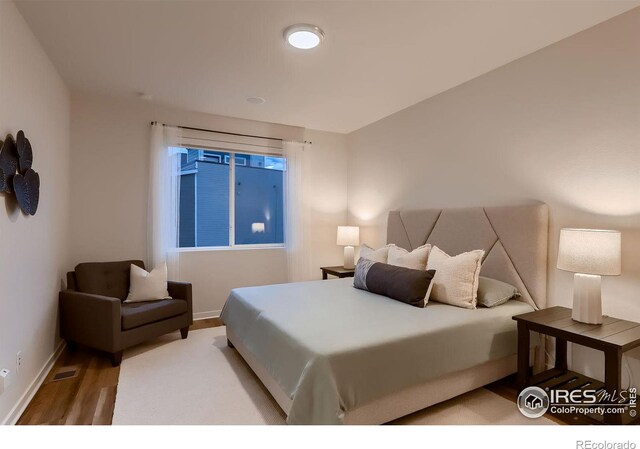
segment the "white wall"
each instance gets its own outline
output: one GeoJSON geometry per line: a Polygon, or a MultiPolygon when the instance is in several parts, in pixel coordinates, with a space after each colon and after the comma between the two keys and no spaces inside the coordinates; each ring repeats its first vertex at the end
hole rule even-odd
{"type": "MultiPolygon", "coordinates": [[[[336,226],[346,222],[346,162],[346,136],[294,127],[191,112],[162,106],[135,98],[129,99],[73,94],[71,108],[72,185],[72,230],[71,257],[74,265],[84,261],[118,260],[132,258],[146,259],[147,187],[148,182],[149,124],[154,120],[165,123],[296,140],[312,140],[311,155],[314,171],[310,173],[312,188],[314,266],[340,263],[342,250],[335,245],[336,226]]],[[[180,259],[181,280],[194,283],[194,311],[198,317],[205,313],[220,311],[231,288],[244,286],[286,282],[286,257],[283,249],[259,249],[182,252],[180,259]]]]}
{"type": "MultiPolygon", "coordinates": [[[[356,131],[348,136],[349,156],[348,200],[350,223],[363,225],[364,240],[375,245],[384,243],[387,210],[403,208],[446,207],[516,204],[529,199],[542,200],[550,205],[549,300],[551,305],[571,306],[572,274],[555,269],[559,228],[567,227],[612,228],[623,232],[623,276],[603,278],[604,313],[640,321],[640,91],[640,7],[626,13],[356,131]]],[[[574,366],[600,377],[602,362],[586,366],[585,357],[574,357],[574,366]]],[[[640,363],[634,360],[635,385],[640,385],[640,363]]]]}
{"type": "Polygon", "coordinates": [[[34,159],[33,167],[40,175],[41,182],[39,207],[36,216],[24,216],[15,206],[15,202],[5,195],[0,195],[0,331],[0,369],[6,368],[12,371],[11,384],[0,397],[0,422],[11,422],[19,417],[19,409],[14,409],[53,354],[58,345],[57,328],[57,298],[68,260],[68,240],[67,227],[69,219],[69,94],[63,82],[12,2],[1,1],[0,6],[0,140],[8,133],[16,134],[22,128],[33,145],[34,159]],[[18,375],[16,371],[16,351],[23,351],[23,367],[18,375]]]}
{"type": "MultiPolygon", "coordinates": [[[[309,175],[311,190],[310,196],[312,231],[312,267],[343,265],[343,248],[336,246],[337,226],[347,224],[347,158],[346,135],[312,130],[305,130],[304,139],[313,143],[309,146],[312,171],[309,175]]],[[[321,278],[321,271],[317,269],[317,277],[321,278]]]]}

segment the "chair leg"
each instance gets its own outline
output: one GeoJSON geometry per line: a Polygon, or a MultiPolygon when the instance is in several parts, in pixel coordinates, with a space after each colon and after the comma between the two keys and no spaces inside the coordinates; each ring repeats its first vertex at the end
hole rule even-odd
{"type": "Polygon", "coordinates": [[[187,339],[188,334],[189,330],[189,326],[179,329],[181,333],[182,339],[187,339]]]}
{"type": "Polygon", "coordinates": [[[112,366],[116,367],[120,365],[122,360],[123,352],[124,351],[117,351],[119,352],[112,353],[111,356],[111,360],[112,366]]]}

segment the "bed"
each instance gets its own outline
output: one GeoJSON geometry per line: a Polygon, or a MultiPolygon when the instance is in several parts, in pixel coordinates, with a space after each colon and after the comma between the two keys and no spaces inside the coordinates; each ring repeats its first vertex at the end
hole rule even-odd
{"type": "Polygon", "coordinates": [[[429,242],[452,254],[482,248],[487,251],[480,274],[510,283],[520,290],[521,298],[496,307],[471,310],[433,302],[420,309],[365,291],[353,288],[351,279],[306,282],[233,289],[222,313],[229,342],[240,353],[287,415],[288,424],[375,424],[384,423],[490,383],[516,371],[517,333],[512,316],[545,307],[546,291],[548,210],[546,204],[505,207],[399,211],[391,211],[388,216],[387,241],[410,250],[429,242]]]}

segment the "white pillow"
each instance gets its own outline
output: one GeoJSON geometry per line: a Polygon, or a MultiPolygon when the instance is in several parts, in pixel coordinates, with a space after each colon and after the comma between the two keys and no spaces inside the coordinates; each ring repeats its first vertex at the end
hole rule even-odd
{"type": "Polygon", "coordinates": [[[167,265],[164,263],[153,269],[150,273],[132,263],[130,270],[130,288],[128,296],[124,302],[126,303],[158,300],[167,299],[171,299],[167,287],[167,265]]]}
{"type": "Polygon", "coordinates": [[[365,244],[360,245],[360,250],[359,257],[374,261],[375,262],[387,263],[389,250],[391,247],[395,247],[395,245],[391,244],[385,246],[378,249],[374,249],[365,244]]]}
{"type": "Polygon", "coordinates": [[[435,269],[436,273],[432,281],[433,287],[431,293],[431,299],[440,302],[471,309],[476,309],[479,277],[484,250],[476,250],[464,253],[451,257],[434,245],[430,253],[427,264],[427,270],[435,269]]]}
{"type": "Polygon", "coordinates": [[[427,262],[431,248],[431,245],[427,244],[417,248],[410,252],[405,249],[396,246],[389,248],[388,257],[388,264],[413,269],[422,270],[426,269],[427,262]]]}

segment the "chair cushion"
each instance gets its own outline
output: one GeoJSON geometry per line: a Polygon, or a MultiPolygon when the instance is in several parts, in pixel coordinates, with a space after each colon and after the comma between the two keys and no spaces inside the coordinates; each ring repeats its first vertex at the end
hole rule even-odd
{"type": "Polygon", "coordinates": [[[124,303],[121,308],[122,326],[122,330],[126,330],[131,329],[158,321],[173,317],[187,312],[187,302],[183,300],[169,299],[165,300],[129,303],[124,303]]]}
{"type": "Polygon", "coordinates": [[[128,261],[88,263],[81,263],[75,267],[75,274],[78,291],[86,293],[118,298],[124,302],[129,292],[130,276],[130,266],[133,264],[144,269],[144,263],[139,260],[126,260],[128,261]]]}

